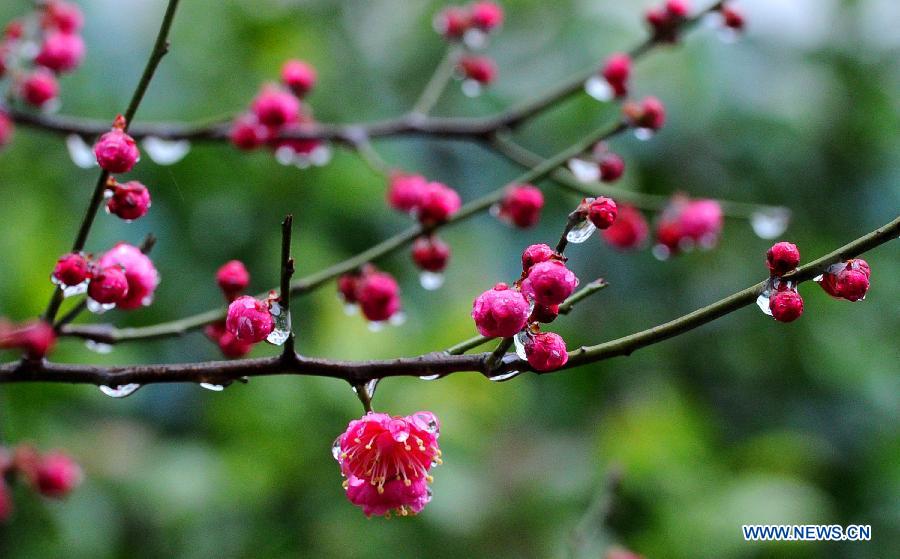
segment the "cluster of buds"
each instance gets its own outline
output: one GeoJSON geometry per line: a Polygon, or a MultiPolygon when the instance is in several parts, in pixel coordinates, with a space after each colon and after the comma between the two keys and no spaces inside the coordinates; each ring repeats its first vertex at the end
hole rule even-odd
{"type": "Polygon", "coordinates": [[[447,267],[451,254],[451,248],[434,233],[417,238],[413,244],[411,252],[412,260],[421,271],[420,282],[425,289],[432,290],[440,288],[443,284],[443,272],[447,267]]]}
{"type": "Polygon", "coordinates": [[[357,304],[363,315],[376,329],[384,322],[389,320],[396,321],[402,316],[399,285],[392,275],[386,272],[378,270],[374,265],[368,264],[357,274],[344,274],[338,278],[338,292],[348,309],[355,309],[357,304]]]}
{"type": "Polygon", "coordinates": [[[537,371],[551,371],[563,366],[569,360],[564,340],[555,333],[541,332],[539,324],[552,322],[559,315],[559,307],[572,293],[579,283],[574,273],[567,268],[564,257],[547,245],[537,244],[526,248],[522,255],[523,272],[520,280],[511,287],[504,283],[499,283],[490,290],[484,292],[474,300],[472,314],[478,333],[487,337],[514,337],[529,364],[537,371]]]}
{"type": "Polygon", "coordinates": [[[478,1],[465,6],[449,6],[438,13],[433,22],[436,31],[442,35],[446,40],[455,42],[464,41],[466,45],[473,48],[483,46],[488,34],[494,32],[502,25],[504,18],[503,9],[496,3],[489,1],[478,1]]]}
{"type": "Polygon", "coordinates": [[[40,2],[32,13],[7,25],[0,40],[0,79],[10,75],[12,85],[10,95],[42,110],[53,110],[59,94],[58,75],[75,70],[83,61],[86,48],[80,33],[83,24],[83,15],[78,5],[62,0],[51,0],[47,2],[40,2]]]}
{"type": "Polygon", "coordinates": [[[125,243],[118,243],[110,250],[96,258],[80,253],[68,253],[59,258],[51,276],[51,281],[63,289],[67,296],[88,292],[88,308],[93,312],[103,312],[115,307],[128,310],[150,305],[159,282],[159,275],[150,258],[135,246],[125,243]]]}
{"type": "Polygon", "coordinates": [[[507,223],[520,228],[530,228],[539,222],[545,198],[539,188],[529,184],[516,184],[507,188],[500,203],[491,210],[498,218],[507,223]]]}
{"type": "Polygon", "coordinates": [[[442,183],[434,181],[429,181],[423,176],[395,172],[390,176],[387,194],[387,202],[393,208],[399,211],[413,215],[424,225],[430,226],[445,222],[461,208],[461,199],[455,190],[442,183]]]}
{"type": "Polygon", "coordinates": [[[36,360],[42,359],[52,350],[56,340],[56,335],[51,325],[43,321],[33,321],[22,324],[14,324],[0,318],[0,349],[15,349],[21,351],[27,359],[36,360]]]}
{"type": "Polygon", "coordinates": [[[856,302],[864,299],[870,285],[871,270],[867,262],[862,259],[856,258],[830,265],[822,276],[816,279],[824,291],[835,298],[856,302]]]}
{"type": "Polygon", "coordinates": [[[413,515],[419,513],[431,499],[429,484],[433,481],[430,471],[442,462],[438,441],[440,426],[437,418],[432,412],[420,411],[404,417],[371,412],[349,423],[347,429],[335,440],[332,448],[333,456],[339,463],[347,498],[367,516],[413,515]]]}
{"type": "Polygon", "coordinates": [[[796,245],[788,242],[777,242],[766,252],[766,264],[770,272],[770,278],[758,303],[764,312],[771,315],[774,319],[780,322],[792,322],[801,316],[803,312],[803,300],[799,293],[795,282],[781,278],[796,269],[800,261],[800,252],[796,245]]]}
{"type": "Polygon", "coordinates": [[[302,100],[315,86],[317,79],[316,70],[309,64],[300,60],[289,60],[282,65],[281,82],[264,84],[252,103],[249,111],[240,115],[233,121],[229,134],[230,141],[236,148],[247,151],[267,146],[274,151],[277,160],[284,164],[292,164],[302,168],[312,165],[324,165],[329,160],[330,150],[319,138],[291,138],[290,135],[299,135],[312,129],[315,124],[310,108],[302,100]]]}
{"type": "Polygon", "coordinates": [[[653,252],[658,258],[663,259],[697,247],[708,250],[716,245],[723,226],[724,218],[720,203],[711,199],[699,199],[693,200],[682,194],[676,194],[661,214],[656,225],[657,244],[653,252]]]}
{"type": "Polygon", "coordinates": [[[0,523],[9,521],[14,511],[10,484],[19,479],[36,492],[46,497],[57,499],[64,499],[81,483],[83,476],[81,468],[71,457],[59,450],[42,454],[29,445],[19,445],[14,449],[0,448],[0,523]]]}
{"type": "Polygon", "coordinates": [[[689,3],[685,0],[666,0],[662,6],[649,9],[645,15],[645,19],[650,26],[653,34],[653,40],[660,42],[674,43],[678,42],[682,24],[687,20],[690,10],[689,3]]]}
{"type": "MultiPolygon", "coordinates": [[[[230,303],[236,300],[246,289],[250,282],[250,275],[244,264],[238,260],[231,260],[222,265],[218,270],[216,276],[216,281],[226,300],[230,303]]],[[[207,325],[204,331],[207,337],[218,345],[223,355],[229,358],[239,358],[245,356],[252,349],[254,342],[244,339],[240,339],[226,327],[226,321],[222,320],[207,325]]],[[[271,332],[271,327],[266,335],[271,332]]]]}
{"type": "Polygon", "coordinates": [[[625,171],[625,163],[623,158],[610,150],[607,142],[598,142],[588,151],[568,161],[568,167],[578,180],[585,183],[596,182],[612,183],[620,179],[625,171]]]}

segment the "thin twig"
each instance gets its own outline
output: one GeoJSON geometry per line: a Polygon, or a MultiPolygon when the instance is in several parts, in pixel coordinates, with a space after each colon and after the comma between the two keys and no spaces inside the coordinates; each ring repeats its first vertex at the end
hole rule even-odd
{"type": "Polygon", "coordinates": [[[443,57],[410,112],[413,118],[426,116],[433,108],[437,104],[449,81],[452,77],[460,54],[461,48],[455,45],[447,48],[443,57]]]}
{"type": "MultiPolygon", "coordinates": [[[[219,362],[115,366],[64,364],[36,361],[19,361],[0,365],[0,383],[23,382],[58,382],[114,386],[132,383],[145,384],[181,382],[209,382],[224,384],[244,376],[262,376],[286,374],[322,376],[343,379],[355,385],[371,380],[397,376],[443,376],[458,372],[471,371],[496,374],[512,371],[532,371],[527,363],[517,358],[502,363],[496,368],[487,367],[490,353],[455,355],[438,352],[410,358],[355,362],[330,360],[297,356],[293,363],[286,365],[280,357],[219,362]]],[[[570,359],[565,366],[552,372],[559,372],[585,364],[625,355],[698,327],[745,306],[753,304],[766,282],[760,282],[733,295],[662,325],[598,345],[585,347],[570,353],[570,359]]],[[[900,233],[900,216],[891,222],[801,267],[784,278],[799,282],[807,281],[824,272],[831,264],[852,258],[897,238],[900,233]]]]}
{"type": "Polygon", "coordinates": [[[291,294],[290,287],[290,280],[295,270],[294,260],[291,256],[291,243],[293,216],[288,214],[282,222],[282,236],[280,297],[279,301],[280,311],[285,317],[288,336],[283,347],[282,358],[289,362],[295,355],[295,341],[292,324],[292,319],[290,309],[291,294]]]}

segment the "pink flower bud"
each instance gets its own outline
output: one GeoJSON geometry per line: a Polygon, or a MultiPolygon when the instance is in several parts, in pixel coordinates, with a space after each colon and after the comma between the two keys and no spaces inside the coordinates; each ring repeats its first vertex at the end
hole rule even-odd
{"type": "Polygon", "coordinates": [[[480,334],[489,337],[509,337],[513,336],[525,327],[529,314],[529,304],[519,291],[509,289],[506,284],[500,283],[490,290],[484,292],[476,298],[473,304],[472,316],[480,334]]]}
{"type": "Polygon", "coordinates": [[[2,476],[0,476],[0,523],[6,523],[11,517],[14,510],[14,506],[10,489],[9,488],[2,476]]]}
{"type": "Polygon", "coordinates": [[[232,359],[240,358],[246,355],[252,350],[253,344],[239,339],[227,330],[224,321],[219,321],[206,326],[204,332],[208,338],[217,344],[225,357],[232,359]]]}
{"type": "Polygon", "coordinates": [[[21,97],[28,103],[37,107],[41,107],[58,96],[59,90],[58,82],[53,74],[49,71],[40,67],[26,76],[21,84],[21,97]]]}
{"type": "Polygon", "coordinates": [[[617,53],[612,55],[607,59],[601,72],[604,78],[613,90],[617,98],[627,95],[628,89],[627,85],[630,76],[632,63],[631,59],[627,54],[621,53],[617,53]]]}
{"type": "Polygon", "coordinates": [[[154,293],[159,283],[159,275],[152,261],[135,246],[125,243],[118,243],[101,257],[98,263],[100,268],[106,268],[112,266],[119,265],[124,268],[128,284],[127,296],[116,303],[119,309],[128,310],[150,305],[152,302],[154,293]]]}
{"type": "Polygon", "coordinates": [[[126,123],[123,117],[119,114],[112,129],[101,136],[94,146],[94,151],[97,161],[101,168],[111,173],[119,174],[130,172],[140,158],[140,152],[134,139],[124,131],[126,123]]]}
{"type": "Polygon", "coordinates": [[[666,11],[674,17],[679,18],[683,18],[687,16],[690,10],[689,3],[685,0],[667,0],[665,6],[666,11]]]}
{"type": "Polygon", "coordinates": [[[69,253],[59,258],[52,274],[56,281],[65,286],[74,286],[79,285],[89,278],[89,269],[87,259],[80,253],[69,253]]]}
{"type": "Polygon", "coordinates": [[[423,270],[436,273],[443,271],[446,267],[450,257],[451,253],[450,247],[438,237],[434,236],[429,236],[425,237],[419,237],[414,243],[412,249],[412,256],[413,260],[418,267],[423,270]]]}
{"type": "Polygon", "coordinates": [[[533,185],[527,184],[513,186],[507,190],[500,206],[500,217],[520,228],[528,228],[538,223],[544,203],[544,197],[541,191],[533,185]]]}
{"type": "Polygon", "coordinates": [[[459,62],[459,70],[464,77],[485,85],[492,83],[496,77],[497,71],[496,63],[490,58],[486,56],[465,56],[459,62]]]}
{"type": "MultiPolygon", "coordinates": [[[[15,128],[14,122],[12,120],[5,112],[0,111],[0,150],[11,142],[14,134],[15,128]]],[[[0,71],[0,78],[2,78],[2,71],[0,71]]],[[[0,65],[2,65],[1,61],[0,65]]]]}
{"type": "Polygon", "coordinates": [[[244,264],[238,260],[231,260],[222,265],[218,270],[216,276],[216,280],[218,285],[225,295],[228,300],[233,300],[248,287],[250,280],[250,275],[244,264]]]}
{"type": "Polygon", "coordinates": [[[77,33],[82,28],[84,19],[81,9],[77,4],[60,0],[53,0],[46,5],[42,23],[45,28],[54,28],[63,33],[77,33]]]}
{"type": "Polygon", "coordinates": [[[234,146],[241,150],[252,150],[260,147],[270,140],[272,134],[269,128],[259,122],[255,114],[251,113],[247,113],[237,117],[233,123],[229,132],[229,139],[234,146]]]}
{"type": "Polygon", "coordinates": [[[471,23],[468,11],[458,6],[450,6],[441,11],[435,19],[435,28],[445,39],[456,40],[462,38],[465,33],[470,27],[471,23]]]}
{"type": "Polygon", "coordinates": [[[579,282],[574,273],[566,267],[564,262],[557,260],[551,260],[539,263],[531,267],[526,278],[522,283],[522,292],[529,300],[533,300],[537,304],[548,305],[556,305],[561,303],[572,293],[579,282]]]}
{"type": "Polygon", "coordinates": [[[566,364],[568,360],[568,355],[565,343],[562,337],[554,333],[546,332],[531,335],[524,345],[524,349],[528,363],[537,371],[551,371],[559,368],[566,364]]]}
{"type": "Polygon", "coordinates": [[[259,122],[267,126],[280,127],[297,121],[301,111],[300,101],[291,93],[274,84],[265,85],[252,103],[252,110],[259,122]]]}
{"type": "Polygon", "coordinates": [[[344,484],[348,499],[355,505],[361,507],[366,515],[385,515],[392,512],[402,515],[415,514],[421,511],[431,498],[427,485],[432,479],[429,472],[433,465],[441,462],[441,453],[437,439],[439,435],[439,423],[434,413],[423,411],[403,417],[371,412],[349,423],[346,431],[336,439],[333,451],[343,474],[347,479],[344,484]]]}
{"type": "Polygon", "coordinates": [[[29,358],[35,360],[43,359],[52,349],[56,340],[56,335],[51,325],[43,321],[34,321],[14,326],[0,320],[0,349],[19,349],[29,358]]]}
{"type": "Polygon", "coordinates": [[[645,559],[645,557],[622,548],[614,547],[609,550],[606,555],[604,559],[645,559]]]}
{"type": "Polygon", "coordinates": [[[363,314],[369,321],[380,322],[388,319],[400,310],[399,286],[393,277],[385,272],[372,270],[362,276],[357,284],[356,297],[363,314]]]}
{"type": "Polygon", "coordinates": [[[111,213],[125,220],[134,220],[144,216],[149,210],[151,203],[150,193],[146,187],[141,183],[137,181],[131,181],[124,183],[115,183],[112,189],[112,195],[107,202],[107,210],[111,213]]]}
{"type": "Polygon", "coordinates": [[[523,272],[527,273],[535,264],[547,261],[554,257],[556,253],[552,248],[545,244],[534,244],[526,248],[523,252],[522,256],[523,272]]]}
{"type": "Polygon", "coordinates": [[[4,27],[3,37],[11,42],[21,39],[24,34],[24,22],[20,19],[13,19],[4,27]]]}
{"type": "Polygon", "coordinates": [[[645,128],[656,131],[662,128],[665,122],[666,117],[665,108],[662,102],[655,97],[650,96],[645,98],[640,102],[628,102],[623,107],[623,113],[633,126],[640,128],[645,128]]]}
{"type": "Polygon", "coordinates": [[[528,320],[530,322],[551,323],[559,316],[559,305],[553,305],[549,306],[541,305],[535,305],[534,309],[528,320]]]}
{"type": "Polygon", "coordinates": [[[503,9],[496,3],[489,1],[479,1],[471,5],[470,9],[471,17],[470,15],[472,25],[484,31],[491,31],[502,24],[504,17],[503,9]]]}
{"type": "Polygon", "coordinates": [[[852,259],[845,262],[832,265],[823,275],[820,285],[831,296],[855,302],[863,299],[869,289],[871,272],[868,263],[861,259],[852,259]]]}
{"type": "Polygon", "coordinates": [[[343,274],[337,279],[338,291],[340,295],[346,303],[352,304],[357,302],[357,298],[356,293],[358,285],[359,276],[354,274],[343,274]]]}
{"type": "Polygon", "coordinates": [[[793,270],[799,265],[800,259],[800,252],[796,245],[788,242],[778,242],[769,249],[766,254],[766,260],[767,266],[773,276],[781,276],[793,270]]]}
{"type": "Polygon", "coordinates": [[[728,28],[737,31],[742,31],[745,26],[745,19],[742,13],[730,5],[724,5],[720,10],[723,20],[724,25],[728,28]]]}
{"type": "MultiPolygon", "coordinates": [[[[276,137],[270,139],[270,143],[275,150],[286,148],[290,149],[294,154],[303,155],[309,155],[317,148],[322,145],[322,140],[314,138],[292,138],[276,137]]],[[[310,125],[315,124],[311,116],[301,111],[297,122],[288,124],[281,128],[279,132],[282,136],[308,131],[310,125]]]]}
{"type": "Polygon", "coordinates": [[[590,202],[588,209],[588,218],[597,229],[604,230],[608,228],[615,222],[617,215],[617,205],[612,199],[601,196],[590,202]]]}
{"type": "Polygon", "coordinates": [[[241,296],[234,300],[228,307],[226,322],[226,330],[241,341],[249,343],[257,343],[265,340],[274,328],[275,324],[267,303],[250,296],[241,296]]]}
{"type": "Polygon", "coordinates": [[[617,181],[623,175],[625,168],[625,162],[620,156],[614,153],[606,153],[600,157],[598,164],[600,171],[600,180],[605,183],[609,183],[617,181]]]}
{"type": "Polygon", "coordinates": [[[611,226],[602,232],[603,239],[613,247],[622,250],[632,250],[642,246],[649,234],[649,226],[642,213],[632,206],[621,203],[618,207],[616,220],[611,226]]]}
{"type": "Polygon", "coordinates": [[[124,271],[121,266],[113,265],[98,270],[94,270],[88,289],[88,295],[95,301],[102,304],[117,304],[127,296],[129,287],[128,281],[124,271]]]}
{"type": "Polygon", "coordinates": [[[676,195],[661,215],[657,228],[657,234],[658,242],[667,247],[673,255],[687,246],[698,244],[704,248],[710,248],[716,244],[723,225],[724,219],[720,204],[716,201],[707,199],[691,200],[683,195],[676,195]]]}
{"type": "Polygon", "coordinates": [[[390,178],[387,194],[387,200],[389,205],[395,209],[404,212],[411,212],[416,209],[421,205],[424,193],[429,182],[422,175],[411,175],[400,173],[393,173],[390,178]]]}
{"type": "Polygon", "coordinates": [[[281,79],[283,84],[290,88],[293,93],[299,97],[302,97],[311,91],[315,85],[317,80],[317,74],[315,69],[312,65],[300,60],[288,60],[283,65],[281,71],[281,79]]]}
{"type": "Polygon", "coordinates": [[[36,471],[35,486],[41,494],[48,497],[60,499],[65,497],[81,483],[83,475],[80,467],[71,457],[60,452],[53,452],[45,455],[38,462],[36,471]]]}
{"type": "Polygon", "coordinates": [[[461,206],[461,201],[457,192],[453,189],[439,182],[429,182],[422,191],[422,195],[418,212],[418,217],[421,222],[426,224],[443,223],[457,211],[461,206]]]}
{"type": "Polygon", "coordinates": [[[769,307],[774,319],[780,322],[792,322],[801,316],[803,311],[803,300],[799,293],[794,289],[785,289],[777,291],[769,297],[769,307]]]}
{"type": "Polygon", "coordinates": [[[85,52],[85,46],[81,37],[76,34],[57,32],[53,32],[47,35],[39,53],[35,59],[35,63],[58,73],[68,72],[78,67],[84,58],[85,52]]]}

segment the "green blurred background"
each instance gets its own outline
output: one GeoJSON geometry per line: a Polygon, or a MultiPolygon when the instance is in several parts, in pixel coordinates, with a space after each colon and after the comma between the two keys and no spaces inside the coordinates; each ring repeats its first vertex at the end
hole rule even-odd
{"type": "MultiPolygon", "coordinates": [[[[597,497],[611,464],[622,466],[624,480],[609,522],[591,533],[577,555],[596,558],[611,541],[658,558],[845,557],[886,558],[900,548],[900,376],[897,246],[885,245],[868,255],[874,278],[866,303],[834,302],[812,283],[803,286],[806,314],[794,324],[777,324],[752,307],[636,354],[554,375],[494,384],[472,373],[433,382],[390,378],[379,387],[375,408],[400,415],[427,408],[441,417],[444,465],[435,472],[434,500],[418,518],[368,520],[345,500],[329,444],[361,408],[347,384],[329,379],[285,377],[259,379],[215,393],[187,385],[146,387],[127,400],[111,400],[90,386],[40,385],[0,386],[0,418],[6,443],[30,441],[44,449],[66,448],[85,466],[87,478],[66,502],[44,502],[26,490],[17,491],[17,517],[0,531],[0,556],[5,558],[422,557],[557,557],[569,555],[572,531],[597,497]],[[744,543],[739,526],[746,523],[872,524],[870,543],[744,543]]],[[[624,188],[782,204],[795,210],[788,233],[808,261],[894,218],[900,205],[900,62],[900,6],[892,0],[738,2],[748,15],[749,31],[737,44],[724,44],[713,29],[697,29],[680,47],[656,51],[636,67],[635,94],[656,94],[669,106],[670,124],[650,143],[623,137],[612,143],[628,162],[624,188]]],[[[100,215],[88,245],[94,252],[153,232],[160,238],[153,255],[163,279],[152,307],[103,317],[125,326],[178,318],[222,303],[212,276],[231,257],[247,262],[256,292],[277,284],[279,221],[287,211],[296,215],[298,274],[303,275],[348,257],[408,225],[383,203],[384,180],[342,149],[328,166],[304,171],[278,165],[268,153],[242,154],[225,145],[197,145],[181,163],[164,168],[146,158],[131,176],[149,185],[155,199],[150,215],[131,225],[100,215]]],[[[444,51],[430,20],[443,3],[420,1],[226,0],[182,3],[165,58],[137,119],[198,121],[241,110],[288,57],[306,58],[319,69],[321,83],[309,99],[319,120],[333,122],[379,119],[400,114],[412,104],[444,51]]],[[[377,263],[401,280],[407,324],[371,334],[360,317],[345,317],[332,284],[295,301],[294,321],[303,354],[345,359],[383,358],[439,350],[473,334],[471,299],[494,282],[515,277],[522,247],[553,240],[576,197],[550,184],[543,222],[531,231],[512,230],[485,214],[441,234],[455,250],[444,289],[424,292],[405,251],[377,263]]],[[[648,251],[619,255],[595,239],[571,248],[572,265],[584,282],[603,275],[613,285],[552,326],[573,346],[611,339],[677,316],[760,280],[767,241],[756,237],[746,221],[728,220],[719,248],[660,263],[648,251]]],[[[47,277],[56,258],[69,247],[98,172],[75,168],[60,137],[20,127],[14,144],[0,155],[0,315],[22,320],[40,313],[52,289],[47,277]]],[[[442,115],[487,115],[526,98],[644,38],[640,14],[651,2],[606,0],[506,1],[507,23],[488,50],[501,66],[497,85],[481,98],[467,99],[453,83],[435,112],[442,115]]],[[[80,71],[63,79],[63,113],[109,119],[127,103],[164,11],[164,0],[86,0],[88,58],[80,71]]],[[[379,141],[376,146],[389,163],[450,183],[467,200],[504,183],[520,171],[470,142],[410,138],[379,141]]],[[[110,364],[218,359],[217,348],[196,332],[182,339],[123,345],[102,356],[73,341],[60,342],[54,360],[110,364]]],[[[523,127],[521,142],[544,154],[554,153],[615,113],[582,94],[523,127]]],[[[30,2],[14,0],[0,4],[0,23],[26,11],[30,2]]]]}

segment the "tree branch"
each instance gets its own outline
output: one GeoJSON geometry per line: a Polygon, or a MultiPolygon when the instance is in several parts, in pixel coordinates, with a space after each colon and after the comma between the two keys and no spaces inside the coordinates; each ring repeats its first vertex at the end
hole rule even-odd
{"type": "MultiPolygon", "coordinates": [[[[491,353],[454,355],[438,352],[410,358],[356,362],[331,360],[298,356],[288,364],[278,357],[220,362],[117,366],[113,367],[21,361],[0,365],[0,383],[25,382],[56,382],[118,386],[132,383],[143,384],[182,382],[224,384],[243,377],[289,374],[322,376],[343,379],[355,385],[371,380],[397,376],[444,376],[456,372],[475,371],[486,375],[514,371],[531,371],[527,363],[518,358],[502,363],[495,369],[488,364],[491,353]]],[[[763,281],[708,306],[656,327],[598,345],[583,347],[571,353],[567,366],[552,372],[559,372],[585,364],[625,355],[698,327],[738,309],[752,304],[764,286],[763,281]]],[[[799,282],[807,281],[824,272],[831,264],[849,259],[897,238],[900,233],[900,216],[891,222],[822,257],[799,268],[784,278],[799,282]]]]}

